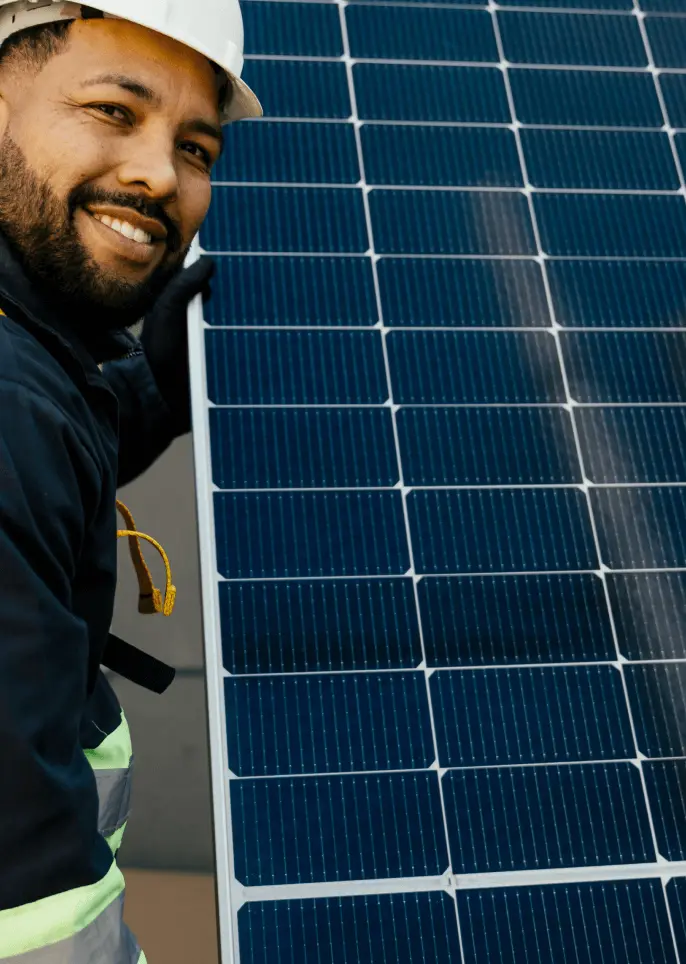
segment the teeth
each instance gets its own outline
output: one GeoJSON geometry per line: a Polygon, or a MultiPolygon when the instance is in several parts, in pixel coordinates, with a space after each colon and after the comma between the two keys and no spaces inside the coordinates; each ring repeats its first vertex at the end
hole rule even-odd
{"type": "Polygon", "coordinates": [[[114,219],[107,215],[102,215],[91,212],[94,218],[114,230],[126,237],[139,243],[148,244],[152,243],[152,236],[141,229],[135,227],[128,222],[114,219]]]}

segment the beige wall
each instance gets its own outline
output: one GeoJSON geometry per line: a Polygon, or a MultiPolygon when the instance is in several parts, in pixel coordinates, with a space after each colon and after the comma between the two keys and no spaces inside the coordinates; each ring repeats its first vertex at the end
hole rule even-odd
{"type": "Polygon", "coordinates": [[[137,870],[125,870],[127,892],[125,910],[126,922],[138,939],[145,952],[148,964],[217,964],[218,958],[214,885],[213,876],[137,870]]]}

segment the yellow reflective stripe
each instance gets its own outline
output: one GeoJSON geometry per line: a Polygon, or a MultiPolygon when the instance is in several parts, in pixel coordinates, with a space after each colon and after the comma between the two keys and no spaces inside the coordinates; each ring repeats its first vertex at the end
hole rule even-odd
{"type": "Polygon", "coordinates": [[[127,721],[122,709],[121,716],[121,724],[107,736],[97,748],[83,750],[93,770],[104,769],[124,769],[129,767],[132,751],[131,737],[127,721]]]}
{"type": "Polygon", "coordinates": [[[147,960],[143,951],[142,950],[139,958],[137,964],[147,964],[147,960]]]}
{"type": "Polygon", "coordinates": [[[113,854],[115,856],[121,844],[126,829],[127,823],[124,823],[119,829],[109,836],[104,838],[108,844],[113,854]]]}
{"type": "Polygon", "coordinates": [[[57,942],[69,939],[93,922],[125,889],[125,880],[120,870],[114,862],[107,874],[96,883],[51,896],[23,906],[0,911],[0,958],[27,953],[57,942]]]}

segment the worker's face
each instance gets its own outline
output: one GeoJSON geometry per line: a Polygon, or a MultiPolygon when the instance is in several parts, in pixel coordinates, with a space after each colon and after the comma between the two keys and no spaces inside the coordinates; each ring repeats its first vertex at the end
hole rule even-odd
{"type": "Polygon", "coordinates": [[[9,238],[27,269],[69,302],[86,309],[97,307],[99,323],[114,327],[132,323],[141,317],[181,263],[206,214],[210,200],[210,170],[220,151],[218,98],[215,75],[208,61],[182,44],[142,27],[121,20],[76,21],[71,27],[69,45],[32,78],[0,74],[0,230],[9,238]]]}

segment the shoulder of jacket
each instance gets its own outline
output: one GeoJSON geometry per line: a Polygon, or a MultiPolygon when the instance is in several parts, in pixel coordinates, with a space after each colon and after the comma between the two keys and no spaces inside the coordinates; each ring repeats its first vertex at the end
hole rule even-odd
{"type": "Polygon", "coordinates": [[[23,327],[6,316],[0,316],[0,382],[18,382],[28,390],[56,403],[60,408],[68,399],[71,403],[69,409],[81,399],[81,405],[86,405],[77,386],[64,368],[41,341],[23,327]]]}

